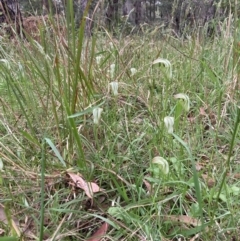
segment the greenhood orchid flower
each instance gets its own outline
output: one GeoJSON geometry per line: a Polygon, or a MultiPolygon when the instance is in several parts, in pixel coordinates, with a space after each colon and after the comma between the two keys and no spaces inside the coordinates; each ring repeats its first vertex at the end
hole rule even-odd
{"type": "Polygon", "coordinates": [[[167,116],[164,118],[164,122],[166,127],[169,134],[172,134],[173,132],[174,121],[174,117],[167,116]]]}
{"type": "Polygon", "coordinates": [[[115,82],[112,82],[109,84],[113,93],[114,96],[117,96],[118,94],[118,85],[119,87],[118,82],[114,81],[115,82]]]}
{"type": "Polygon", "coordinates": [[[103,110],[102,108],[97,107],[93,109],[93,120],[94,124],[98,125],[101,118],[101,114],[103,110]]]}
{"type": "Polygon", "coordinates": [[[151,164],[153,172],[153,173],[155,176],[159,176],[160,173],[162,173],[166,175],[169,173],[169,165],[167,161],[167,159],[166,161],[163,157],[157,156],[153,158],[151,164]]]}

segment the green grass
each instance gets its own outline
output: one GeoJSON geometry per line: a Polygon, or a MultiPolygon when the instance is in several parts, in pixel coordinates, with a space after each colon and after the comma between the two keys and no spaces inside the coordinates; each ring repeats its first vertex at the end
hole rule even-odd
{"type": "Polygon", "coordinates": [[[180,240],[235,240],[239,235],[239,196],[240,192],[239,173],[239,131],[240,113],[238,104],[239,88],[237,66],[239,60],[233,59],[233,52],[239,56],[232,33],[228,35],[227,19],[222,25],[223,29],[222,35],[209,39],[188,38],[180,40],[164,33],[160,38],[156,32],[152,35],[141,34],[118,38],[113,37],[109,32],[96,32],[91,39],[84,38],[83,27],[77,34],[70,25],[72,21],[70,13],[67,23],[68,28],[63,35],[52,22],[56,34],[41,31],[42,42],[38,43],[29,38],[28,42],[17,41],[18,44],[1,44],[0,79],[0,156],[1,166],[0,179],[1,189],[0,193],[1,201],[7,217],[8,225],[2,221],[0,226],[4,233],[0,240],[51,240],[87,240],[105,223],[110,224],[103,240],[180,240]],[[89,183],[96,183],[102,190],[94,194],[92,199],[70,179],[68,173],[78,174],[89,183]],[[165,172],[161,164],[151,163],[153,158],[158,156],[163,157],[169,165],[169,173],[165,172]],[[169,133],[164,123],[165,116],[175,117],[173,133],[169,133]],[[92,112],[95,107],[103,109],[99,123],[94,125],[92,112]],[[186,109],[184,100],[177,99],[173,96],[180,93],[187,95],[190,100],[190,110],[186,109]],[[118,81],[118,94],[114,95],[109,83],[118,81]],[[130,68],[134,68],[138,71],[132,76],[130,68]],[[166,59],[171,63],[171,69],[166,63],[166,59]],[[10,224],[12,218],[17,227],[10,224]]]}

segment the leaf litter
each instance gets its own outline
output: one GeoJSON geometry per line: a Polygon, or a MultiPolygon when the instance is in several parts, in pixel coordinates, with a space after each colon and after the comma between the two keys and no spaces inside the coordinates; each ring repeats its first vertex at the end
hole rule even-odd
{"type": "Polygon", "coordinates": [[[67,174],[70,178],[72,182],[68,183],[85,191],[86,195],[91,199],[93,198],[93,194],[98,192],[103,191],[96,183],[92,182],[88,182],[83,179],[80,175],[74,173],[68,172],[67,174]]]}
{"type": "Polygon", "coordinates": [[[183,215],[166,215],[164,218],[165,221],[171,221],[184,224],[189,225],[191,225],[195,227],[201,226],[201,222],[197,219],[189,216],[183,215]]]}
{"type": "MultiPolygon", "coordinates": [[[[6,214],[5,208],[1,203],[0,208],[0,222],[4,223],[6,225],[10,226],[13,232],[14,231],[18,236],[19,238],[21,235],[21,233],[19,227],[19,223],[16,218],[12,217],[11,217],[6,214]]],[[[2,229],[0,229],[0,231],[1,235],[5,233],[6,232],[2,229]]]]}
{"type": "Polygon", "coordinates": [[[109,224],[105,222],[106,223],[103,223],[101,227],[88,239],[85,241],[100,241],[107,232],[109,225],[109,224]]]}

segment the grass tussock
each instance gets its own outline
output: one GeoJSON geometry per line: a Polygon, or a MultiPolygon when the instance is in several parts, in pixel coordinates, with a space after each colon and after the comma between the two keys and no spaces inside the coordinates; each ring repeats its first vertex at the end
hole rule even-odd
{"type": "Polygon", "coordinates": [[[95,32],[91,38],[84,38],[84,25],[76,32],[70,15],[60,23],[52,19],[42,22],[36,37],[27,36],[27,41],[17,40],[17,44],[8,43],[2,38],[0,48],[0,178],[1,192],[0,221],[1,235],[16,240],[89,240],[135,240],[238,240],[240,215],[238,198],[240,193],[239,174],[239,131],[240,113],[238,100],[239,94],[239,49],[231,30],[231,19],[221,23],[221,35],[211,39],[194,36],[178,39],[166,33],[158,37],[160,30],[151,33],[115,38],[107,30],[95,32]],[[65,28],[58,27],[64,23],[65,28]]]}

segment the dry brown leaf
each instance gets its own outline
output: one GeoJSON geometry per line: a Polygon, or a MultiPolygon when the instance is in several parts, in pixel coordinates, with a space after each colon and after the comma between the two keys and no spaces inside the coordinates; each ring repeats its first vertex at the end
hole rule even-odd
{"type": "Polygon", "coordinates": [[[153,192],[152,191],[152,187],[150,183],[144,179],[143,180],[143,181],[149,193],[153,192]]]}
{"type": "Polygon", "coordinates": [[[93,194],[97,192],[104,190],[100,188],[96,183],[90,182],[85,181],[82,177],[74,173],[67,173],[71,179],[74,183],[75,186],[80,188],[84,190],[87,196],[92,199],[93,198],[93,194]]]}
{"type": "Polygon", "coordinates": [[[0,228],[0,236],[3,236],[5,232],[6,231],[0,228]]]}
{"type": "Polygon", "coordinates": [[[106,233],[109,225],[107,224],[109,223],[104,223],[93,235],[92,237],[86,240],[87,241],[100,241],[102,238],[106,233]]]}
{"type": "Polygon", "coordinates": [[[206,111],[205,113],[205,108],[204,107],[200,107],[199,113],[201,114],[199,115],[206,116],[207,116],[206,111]]]}
{"type": "Polygon", "coordinates": [[[240,173],[235,173],[234,176],[234,178],[239,179],[240,179],[240,173]]]}
{"type": "Polygon", "coordinates": [[[199,154],[198,156],[202,163],[204,162],[205,164],[209,162],[209,157],[208,156],[203,154],[199,154]]]}
{"type": "Polygon", "coordinates": [[[227,176],[232,177],[230,178],[240,179],[240,173],[230,174],[232,173],[227,173],[227,176]]]}
{"type": "Polygon", "coordinates": [[[196,118],[194,117],[188,117],[188,121],[191,123],[195,123],[196,118]]]}
{"type": "Polygon", "coordinates": [[[197,118],[193,115],[195,114],[190,112],[187,117],[188,121],[191,123],[195,123],[196,119],[197,118]]]}
{"type": "Polygon", "coordinates": [[[212,112],[210,112],[209,117],[211,125],[214,126],[217,122],[217,115],[212,112]]]}
{"type": "Polygon", "coordinates": [[[10,226],[11,224],[12,229],[14,229],[14,230],[19,237],[21,236],[21,233],[19,229],[19,223],[16,219],[11,217],[9,221],[8,219],[5,213],[4,207],[2,204],[0,207],[0,222],[2,222],[6,224],[10,224],[7,222],[10,221],[11,222],[10,226]]]}
{"type": "Polygon", "coordinates": [[[201,163],[197,162],[195,166],[197,172],[198,171],[199,171],[203,169],[203,165],[201,163]]]}
{"type": "Polygon", "coordinates": [[[197,227],[197,226],[201,226],[201,222],[197,219],[193,218],[189,216],[183,215],[169,215],[164,217],[164,220],[169,221],[171,221],[181,223],[188,225],[191,225],[197,227]]]}
{"type": "Polygon", "coordinates": [[[208,187],[208,188],[212,188],[215,184],[215,180],[207,175],[208,174],[202,174],[202,177],[206,183],[208,187]]]}
{"type": "Polygon", "coordinates": [[[0,222],[2,222],[6,224],[8,223],[6,215],[3,207],[0,207],[0,222]]]}
{"type": "Polygon", "coordinates": [[[189,240],[192,241],[199,240],[200,234],[199,233],[197,234],[193,237],[189,240]]]}

